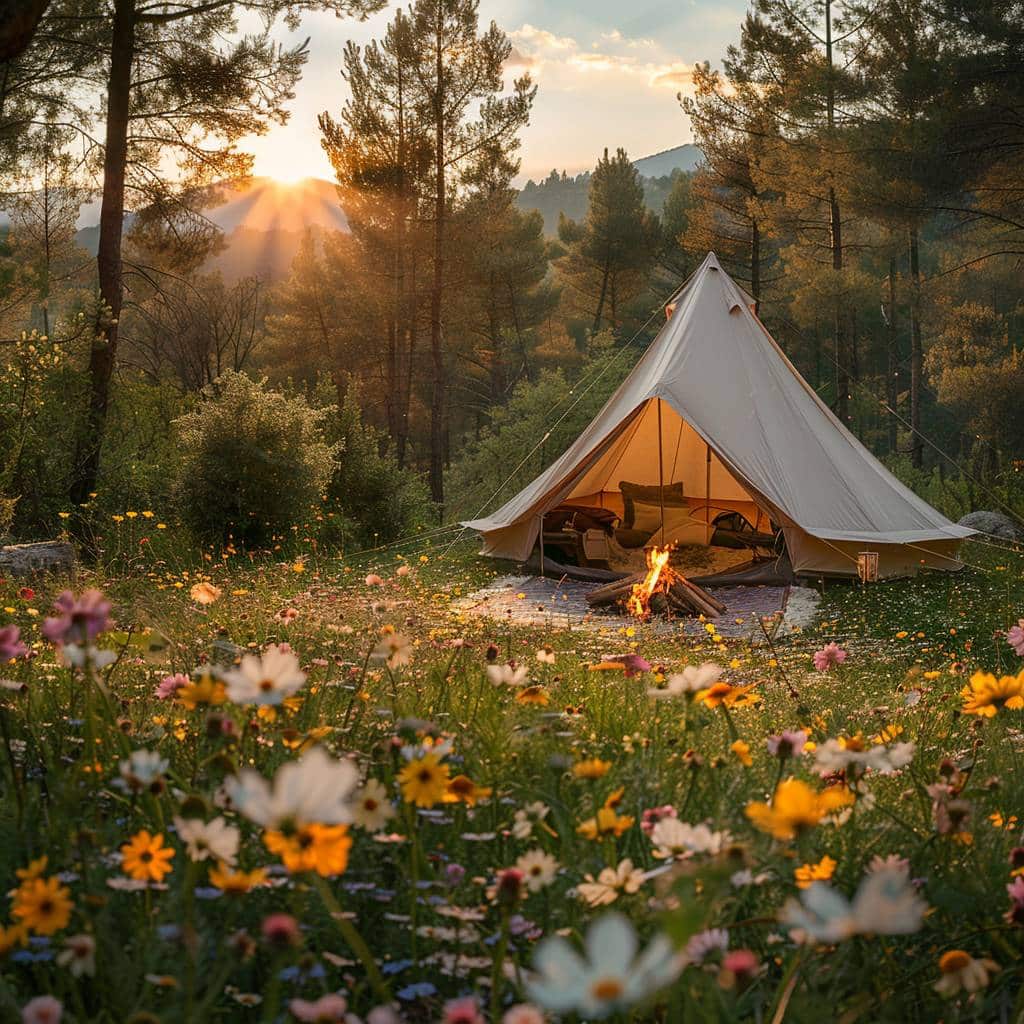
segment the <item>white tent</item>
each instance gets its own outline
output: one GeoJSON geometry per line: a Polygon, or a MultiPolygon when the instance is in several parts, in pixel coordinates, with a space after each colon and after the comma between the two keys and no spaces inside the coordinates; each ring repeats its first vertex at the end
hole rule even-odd
{"type": "Polygon", "coordinates": [[[682,521],[677,510],[671,525],[662,507],[662,533],[668,541],[709,543],[712,519],[724,510],[741,511],[755,528],[766,530],[770,521],[782,528],[795,573],[856,576],[859,552],[877,552],[880,577],[910,575],[922,566],[956,570],[960,542],[975,531],[953,524],[891,475],[843,425],[802,378],[753,312],[753,301],[725,272],[711,253],[667,306],[668,322],[621,385],[571,447],[530,484],[489,517],[463,523],[483,535],[483,554],[525,561],[536,544],[544,513],[559,505],[623,509],[620,482],[657,486],[681,485],[685,500],[682,521]]]}

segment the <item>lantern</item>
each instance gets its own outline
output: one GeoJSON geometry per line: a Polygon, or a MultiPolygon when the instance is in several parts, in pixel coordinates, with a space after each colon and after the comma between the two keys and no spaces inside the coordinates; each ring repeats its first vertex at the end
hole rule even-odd
{"type": "Polygon", "coordinates": [[[878,581],[879,563],[879,553],[871,551],[858,552],[857,562],[858,576],[863,583],[878,581]]]}

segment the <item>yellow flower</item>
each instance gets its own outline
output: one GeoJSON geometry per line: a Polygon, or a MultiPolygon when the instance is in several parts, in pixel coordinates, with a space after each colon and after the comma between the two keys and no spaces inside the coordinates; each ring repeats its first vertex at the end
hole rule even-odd
{"type": "Polygon", "coordinates": [[[248,872],[240,870],[234,871],[222,862],[215,868],[211,868],[209,875],[210,883],[224,892],[230,894],[245,894],[253,888],[264,885],[267,879],[266,869],[258,868],[248,872]]]}
{"type": "Polygon", "coordinates": [[[449,766],[442,763],[438,755],[429,754],[405,765],[398,777],[405,801],[424,808],[431,807],[442,801],[447,791],[450,774],[449,766]]]}
{"type": "Polygon", "coordinates": [[[541,685],[530,685],[518,691],[515,698],[516,702],[522,705],[547,706],[550,702],[550,696],[547,690],[541,685]]]}
{"type": "Polygon", "coordinates": [[[34,877],[22,883],[16,892],[14,899],[13,913],[20,921],[23,927],[40,935],[51,935],[67,926],[73,907],[69,889],[56,877],[45,879],[34,877]]]}
{"type": "Polygon", "coordinates": [[[8,955],[16,945],[26,946],[30,935],[27,928],[22,922],[5,927],[0,926],[0,958],[8,955]]]}
{"type": "Polygon", "coordinates": [[[48,861],[48,857],[44,855],[30,862],[26,868],[16,869],[16,876],[23,882],[41,877],[45,871],[48,861]]]}
{"type": "Polygon", "coordinates": [[[300,561],[295,561],[291,567],[293,572],[297,573],[297,574],[305,572],[305,564],[300,561]]]}
{"type": "Polygon", "coordinates": [[[150,510],[144,510],[141,514],[145,519],[150,519],[154,517],[154,513],[150,510]]]}
{"type": "Polygon", "coordinates": [[[752,692],[757,684],[750,684],[743,686],[736,686],[725,681],[715,682],[711,687],[697,692],[695,699],[709,707],[714,708],[723,705],[728,708],[749,706],[755,704],[761,700],[760,694],[752,692]]]}
{"type": "Polygon", "coordinates": [[[965,702],[961,710],[965,714],[974,714],[986,717],[994,717],[1000,708],[1019,710],[1024,708],[1024,671],[1015,676],[1003,676],[997,679],[992,673],[977,672],[972,675],[969,686],[963,688],[961,694],[965,702]]]}
{"type": "Polygon", "coordinates": [[[620,836],[632,826],[635,820],[632,816],[618,815],[616,808],[621,800],[624,790],[620,787],[612,792],[594,817],[583,822],[577,827],[577,833],[589,840],[596,840],[608,835],[620,836]]]}
{"type": "Polygon", "coordinates": [[[738,739],[731,744],[730,749],[737,757],[744,766],[749,767],[752,765],[752,759],[749,744],[742,740],[738,739]]]}
{"type": "Polygon", "coordinates": [[[771,805],[759,802],[749,802],[744,812],[756,827],[782,840],[791,839],[804,830],[818,825],[824,816],[853,803],[853,794],[846,787],[834,786],[818,792],[800,780],[790,778],[778,785],[771,805]]]}
{"type": "Polygon", "coordinates": [[[189,710],[195,710],[198,706],[207,704],[218,705],[224,703],[226,699],[226,694],[224,684],[207,673],[200,678],[178,690],[175,695],[176,699],[189,710]]]}
{"type": "Polygon", "coordinates": [[[595,780],[601,778],[606,775],[612,766],[611,762],[602,760],[598,758],[594,758],[578,762],[572,767],[573,774],[576,778],[581,779],[595,780]]]}
{"type": "Polygon", "coordinates": [[[443,799],[447,803],[463,802],[469,806],[474,806],[480,800],[489,797],[493,790],[489,787],[479,787],[467,775],[461,774],[451,779],[448,783],[443,799]]]}
{"type": "Polygon", "coordinates": [[[263,838],[267,849],[279,856],[287,869],[292,872],[315,871],[323,877],[341,875],[347,868],[349,850],[352,844],[346,825],[331,825],[311,824],[302,827],[290,834],[277,831],[267,831],[263,838]]]}
{"type": "Polygon", "coordinates": [[[807,863],[795,869],[794,873],[797,886],[802,889],[809,888],[815,881],[826,881],[832,878],[837,865],[837,861],[826,855],[816,864],[807,863]]]}
{"type": "Polygon", "coordinates": [[[172,871],[170,862],[176,852],[172,849],[164,846],[163,836],[159,834],[153,835],[147,830],[142,829],[121,847],[123,869],[133,880],[161,882],[166,874],[172,871]]]}

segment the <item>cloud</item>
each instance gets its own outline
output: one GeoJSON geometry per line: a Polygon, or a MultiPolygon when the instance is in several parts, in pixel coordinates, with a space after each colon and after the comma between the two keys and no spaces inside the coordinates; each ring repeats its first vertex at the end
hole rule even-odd
{"type": "Polygon", "coordinates": [[[656,70],[651,76],[651,85],[657,87],[669,87],[679,90],[686,90],[693,86],[694,65],[683,62],[674,62],[656,70]]]}

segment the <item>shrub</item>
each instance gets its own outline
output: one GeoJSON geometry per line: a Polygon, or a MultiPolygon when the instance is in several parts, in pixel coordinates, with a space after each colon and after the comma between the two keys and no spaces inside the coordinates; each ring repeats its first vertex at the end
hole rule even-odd
{"type": "Polygon", "coordinates": [[[265,380],[255,381],[243,373],[229,371],[204,390],[197,409],[174,420],[182,455],[175,490],[182,518],[200,535],[208,539],[237,541],[247,546],[267,546],[292,525],[300,523],[319,502],[337,465],[339,446],[325,439],[324,424],[332,410],[312,407],[303,396],[282,394],[267,388],[265,380]]]}

